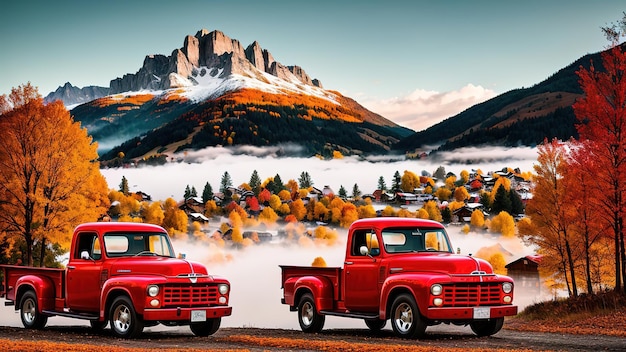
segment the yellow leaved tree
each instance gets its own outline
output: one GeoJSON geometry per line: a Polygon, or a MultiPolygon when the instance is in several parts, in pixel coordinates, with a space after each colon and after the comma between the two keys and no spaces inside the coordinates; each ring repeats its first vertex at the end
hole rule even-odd
{"type": "Polygon", "coordinates": [[[28,84],[12,89],[10,96],[0,95],[0,129],[2,133],[0,140],[0,231],[6,234],[6,240],[24,248],[20,258],[25,264],[33,265],[33,249],[38,248],[40,252],[38,265],[44,266],[49,244],[58,245],[63,250],[68,250],[71,238],[72,228],[79,223],[96,220],[106,213],[109,206],[107,183],[99,170],[97,146],[79,123],[74,121],[67,110],[60,101],[46,104],[36,88],[28,84]]]}

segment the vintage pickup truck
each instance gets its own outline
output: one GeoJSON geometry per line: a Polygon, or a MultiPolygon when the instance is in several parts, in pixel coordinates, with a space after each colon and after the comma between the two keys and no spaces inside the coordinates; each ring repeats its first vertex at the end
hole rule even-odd
{"type": "Polygon", "coordinates": [[[61,316],[89,320],[94,329],[102,329],[109,323],[114,336],[131,339],[141,333],[144,327],[162,324],[167,326],[188,325],[196,336],[209,336],[219,329],[222,317],[231,315],[233,308],[229,306],[230,282],[223,278],[209,275],[205,266],[183,259],[176,258],[167,232],[161,227],[148,224],[130,223],[100,222],[79,225],[74,230],[68,262],[65,269],[4,265],[0,267],[4,271],[3,294],[6,298],[5,305],[14,305],[19,312],[25,328],[42,329],[50,316],[61,316]]]}
{"type": "Polygon", "coordinates": [[[381,330],[389,319],[396,337],[417,338],[423,336],[427,327],[441,323],[461,325],[469,325],[474,333],[480,336],[494,335],[502,328],[505,316],[517,315],[517,306],[513,305],[513,280],[506,276],[496,275],[488,262],[471,256],[455,254],[444,227],[438,222],[427,220],[403,218],[374,218],[357,220],[350,227],[348,233],[344,267],[315,267],[281,266],[283,297],[281,302],[289,306],[291,311],[297,311],[299,324],[303,332],[318,332],[322,330],[327,315],[364,319],[366,325],[373,331],[381,330]]]}

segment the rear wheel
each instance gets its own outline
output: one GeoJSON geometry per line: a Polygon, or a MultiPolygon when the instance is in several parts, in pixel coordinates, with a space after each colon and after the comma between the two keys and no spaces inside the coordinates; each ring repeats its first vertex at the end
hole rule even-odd
{"type": "Polygon", "coordinates": [[[35,292],[30,290],[25,292],[20,302],[20,314],[21,320],[25,328],[30,329],[42,329],[46,325],[48,317],[39,313],[39,310],[37,298],[35,292]]]}
{"type": "Polygon", "coordinates": [[[500,331],[503,326],[504,318],[499,318],[495,319],[476,321],[470,323],[470,327],[473,332],[478,336],[490,336],[495,334],[500,331]]]}
{"type": "Polygon", "coordinates": [[[313,297],[310,293],[305,293],[302,297],[299,303],[298,308],[298,318],[300,326],[303,332],[312,333],[316,333],[320,332],[323,328],[325,321],[325,316],[318,314],[315,303],[313,297]]]}
{"type": "Polygon", "coordinates": [[[191,323],[190,328],[194,335],[201,337],[205,337],[214,334],[219,329],[221,322],[221,318],[216,318],[214,319],[209,319],[205,322],[199,323],[191,323]]]}
{"type": "Polygon", "coordinates": [[[115,298],[111,306],[110,313],[110,324],[113,334],[118,337],[125,338],[131,338],[140,334],[143,330],[143,322],[137,314],[130,299],[126,296],[120,296],[115,298]]]}
{"type": "Polygon", "coordinates": [[[415,300],[411,294],[401,294],[393,301],[391,313],[391,322],[393,330],[396,336],[403,338],[408,338],[413,339],[424,336],[427,325],[422,319],[417,307],[415,300]]]}

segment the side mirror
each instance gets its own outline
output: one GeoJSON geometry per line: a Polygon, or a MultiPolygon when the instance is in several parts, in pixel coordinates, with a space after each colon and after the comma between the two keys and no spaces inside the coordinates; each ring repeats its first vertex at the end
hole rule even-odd
{"type": "Polygon", "coordinates": [[[80,256],[81,259],[87,260],[91,259],[88,251],[81,251],[80,256]]]}
{"type": "Polygon", "coordinates": [[[360,254],[364,256],[369,254],[369,250],[368,250],[367,246],[364,245],[359,248],[360,254]]]}

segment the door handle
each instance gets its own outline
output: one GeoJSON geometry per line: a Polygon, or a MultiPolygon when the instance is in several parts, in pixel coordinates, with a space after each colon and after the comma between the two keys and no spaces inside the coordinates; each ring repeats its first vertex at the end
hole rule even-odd
{"type": "Polygon", "coordinates": [[[345,265],[351,265],[355,263],[352,262],[344,262],[345,265]]]}
{"type": "Polygon", "coordinates": [[[71,270],[76,268],[74,267],[76,266],[67,266],[67,269],[71,270]]]}

